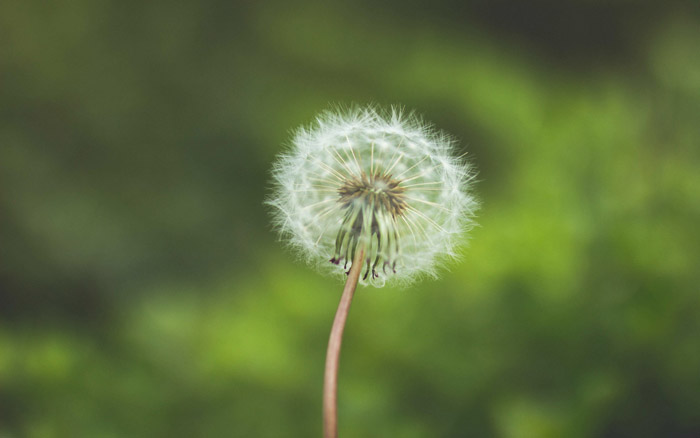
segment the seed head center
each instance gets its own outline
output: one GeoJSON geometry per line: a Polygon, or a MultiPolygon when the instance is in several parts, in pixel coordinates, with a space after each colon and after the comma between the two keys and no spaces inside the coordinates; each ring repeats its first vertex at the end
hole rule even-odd
{"type": "Polygon", "coordinates": [[[383,209],[384,212],[390,214],[394,217],[401,216],[407,207],[404,193],[406,189],[400,185],[402,180],[393,179],[391,175],[376,173],[372,175],[368,175],[364,174],[351,178],[345,180],[343,184],[338,190],[339,197],[339,202],[345,206],[348,207],[359,202],[367,206],[373,206],[374,210],[383,209]]]}

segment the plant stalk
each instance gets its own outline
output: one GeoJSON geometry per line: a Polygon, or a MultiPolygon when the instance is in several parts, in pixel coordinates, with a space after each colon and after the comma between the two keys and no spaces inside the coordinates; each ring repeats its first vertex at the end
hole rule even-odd
{"type": "Polygon", "coordinates": [[[349,272],[332,327],[329,340],[326,359],[324,380],[323,403],[324,433],[324,438],[337,438],[337,378],[339,361],[343,332],[353,296],[355,292],[364,261],[364,248],[360,247],[357,251],[349,272]]]}

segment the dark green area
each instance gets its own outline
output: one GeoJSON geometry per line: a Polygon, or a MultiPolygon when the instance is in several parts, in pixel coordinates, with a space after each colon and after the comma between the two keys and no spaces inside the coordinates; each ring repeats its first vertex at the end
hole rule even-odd
{"type": "Polygon", "coordinates": [[[463,259],[449,267],[437,281],[424,281],[406,289],[359,289],[349,318],[340,370],[340,432],[343,437],[700,437],[700,15],[694,2],[468,2],[354,2],[342,6],[319,2],[120,2],[79,0],[70,2],[13,1],[0,3],[0,437],[320,437],[322,373],[327,336],[342,286],[299,263],[277,240],[262,202],[269,190],[269,168],[291,131],[334,103],[403,104],[456,136],[480,172],[476,189],[483,206],[463,259]]]}

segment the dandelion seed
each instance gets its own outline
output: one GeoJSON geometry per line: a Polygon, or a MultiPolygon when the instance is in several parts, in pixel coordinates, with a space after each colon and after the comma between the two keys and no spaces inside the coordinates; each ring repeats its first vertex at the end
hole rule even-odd
{"type": "Polygon", "coordinates": [[[412,115],[405,115],[397,108],[385,114],[373,108],[356,108],[342,112],[325,112],[319,116],[315,125],[299,129],[293,139],[290,150],[279,158],[274,169],[275,193],[268,203],[274,207],[275,222],[282,234],[310,261],[340,275],[345,274],[358,245],[364,249],[365,257],[361,281],[380,287],[387,280],[410,281],[422,273],[433,275],[439,259],[454,256],[461,233],[470,227],[476,203],[468,190],[473,174],[470,167],[453,153],[454,141],[412,115]],[[385,271],[382,266],[397,267],[385,271]]]}

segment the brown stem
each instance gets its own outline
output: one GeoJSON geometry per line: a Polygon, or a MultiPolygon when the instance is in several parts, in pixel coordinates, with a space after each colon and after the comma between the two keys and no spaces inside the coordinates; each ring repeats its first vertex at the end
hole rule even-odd
{"type": "Polygon", "coordinates": [[[350,269],[348,276],[333,323],[328,345],[325,369],[323,398],[324,438],[337,438],[337,381],[338,367],[343,331],[353,296],[356,289],[364,258],[364,248],[358,248],[350,269]]]}

